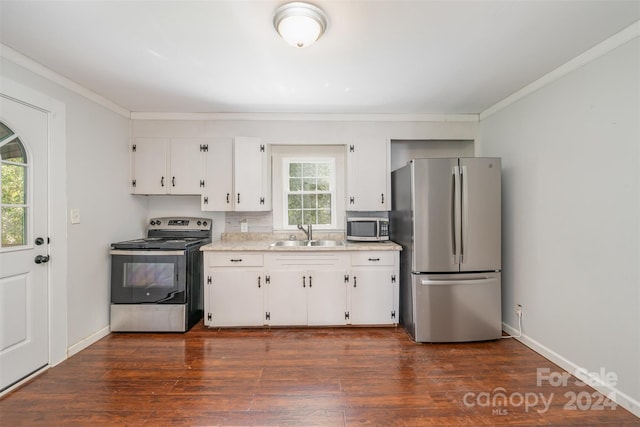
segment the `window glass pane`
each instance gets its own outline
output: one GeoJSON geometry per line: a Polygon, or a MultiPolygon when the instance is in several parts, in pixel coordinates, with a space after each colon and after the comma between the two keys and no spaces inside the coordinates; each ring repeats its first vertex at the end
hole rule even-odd
{"type": "Polygon", "coordinates": [[[26,156],[23,146],[19,139],[19,137],[1,146],[0,149],[0,156],[3,161],[8,161],[20,163],[27,163],[26,156]]]}
{"type": "Polygon", "coordinates": [[[298,194],[291,194],[289,195],[288,196],[288,209],[301,209],[302,207],[302,195],[298,194]]]}
{"type": "Polygon", "coordinates": [[[26,167],[21,165],[16,165],[4,163],[0,165],[1,171],[2,204],[25,204],[25,181],[26,167]]]}
{"type": "Polygon", "coordinates": [[[331,211],[322,209],[323,210],[318,210],[318,219],[317,223],[320,224],[331,224],[331,211]]]}
{"type": "Polygon", "coordinates": [[[320,191],[330,191],[330,183],[328,178],[320,178],[318,179],[317,180],[317,190],[320,191]]]}
{"type": "Polygon", "coordinates": [[[316,164],[314,163],[304,163],[303,166],[303,176],[306,177],[315,177],[316,175],[316,164]]]}
{"type": "Polygon", "coordinates": [[[302,211],[300,210],[289,210],[288,213],[288,225],[294,225],[301,224],[302,222],[302,211]]]}
{"type": "Polygon", "coordinates": [[[302,189],[302,179],[298,178],[290,178],[289,181],[289,191],[301,191],[302,189]]]}
{"type": "Polygon", "coordinates": [[[303,190],[306,191],[316,191],[316,179],[314,178],[304,178],[303,181],[303,190]]]}
{"type": "Polygon", "coordinates": [[[290,163],[289,166],[289,176],[292,177],[301,177],[302,175],[302,164],[300,163],[290,163]]]}
{"type": "Polygon", "coordinates": [[[26,245],[26,217],[27,207],[2,207],[1,218],[1,224],[2,224],[0,232],[2,237],[2,247],[26,245]]]}
{"type": "Polygon", "coordinates": [[[0,141],[1,141],[14,134],[13,133],[7,126],[0,122],[0,141]]]}
{"type": "Polygon", "coordinates": [[[317,195],[315,194],[307,194],[303,195],[303,208],[305,209],[316,208],[317,206],[316,199],[317,201],[317,195]]]}
{"type": "Polygon", "coordinates": [[[306,224],[317,224],[317,212],[314,210],[304,210],[303,213],[303,223],[306,224]]]}
{"type": "Polygon", "coordinates": [[[331,169],[328,163],[319,163],[317,166],[317,176],[320,177],[329,177],[331,169]]]}
{"type": "Polygon", "coordinates": [[[317,204],[318,208],[331,208],[331,195],[329,194],[318,194],[317,199],[317,204]]]}

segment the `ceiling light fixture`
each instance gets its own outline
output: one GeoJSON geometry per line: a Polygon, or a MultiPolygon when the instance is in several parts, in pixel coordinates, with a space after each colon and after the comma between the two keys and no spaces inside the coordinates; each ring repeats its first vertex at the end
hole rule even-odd
{"type": "Polygon", "coordinates": [[[276,9],[273,19],[273,23],[276,30],[285,41],[291,45],[298,48],[303,48],[308,46],[317,40],[325,31],[327,24],[327,16],[321,9],[313,5],[302,2],[292,2],[283,5],[276,9]]]}

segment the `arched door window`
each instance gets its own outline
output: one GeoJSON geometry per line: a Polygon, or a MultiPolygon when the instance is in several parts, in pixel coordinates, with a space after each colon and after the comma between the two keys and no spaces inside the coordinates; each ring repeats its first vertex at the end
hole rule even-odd
{"type": "Polygon", "coordinates": [[[8,127],[0,121],[0,173],[1,177],[0,184],[1,193],[0,208],[0,248],[8,248],[26,245],[27,239],[27,217],[28,213],[27,176],[28,160],[24,146],[17,135],[8,127]]]}

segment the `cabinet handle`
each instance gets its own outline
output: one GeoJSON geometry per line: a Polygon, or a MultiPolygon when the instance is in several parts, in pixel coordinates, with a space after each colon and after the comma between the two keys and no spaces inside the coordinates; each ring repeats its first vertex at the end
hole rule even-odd
{"type": "Polygon", "coordinates": [[[161,179],[161,187],[164,187],[164,176],[162,176],[161,179]]]}
{"type": "Polygon", "coordinates": [[[369,261],[375,262],[380,261],[380,258],[368,258],[368,262],[369,261]]]}
{"type": "Polygon", "coordinates": [[[303,276],[303,288],[306,287],[306,276],[303,276]]]}
{"type": "Polygon", "coordinates": [[[173,176],[172,179],[172,186],[175,187],[175,176],[173,176]]]}
{"type": "Polygon", "coordinates": [[[309,286],[311,289],[312,285],[312,276],[309,276],[309,286]]]}
{"type": "Polygon", "coordinates": [[[384,193],[381,193],[381,203],[384,204],[384,193]]]}
{"type": "Polygon", "coordinates": [[[355,275],[353,278],[354,285],[353,286],[355,289],[357,286],[357,279],[355,275]]]}
{"type": "Polygon", "coordinates": [[[242,262],[242,259],[230,259],[230,262],[242,262]]]}
{"type": "Polygon", "coordinates": [[[261,276],[258,276],[258,288],[261,288],[261,276]]]}
{"type": "Polygon", "coordinates": [[[230,193],[226,193],[226,203],[229,204],[230,202],[230,193]]]}
{"type": "Polygon", "coordinates": [[[237,202],[239,205],[240,201],[240,193],[237,193],[237,202]]]}

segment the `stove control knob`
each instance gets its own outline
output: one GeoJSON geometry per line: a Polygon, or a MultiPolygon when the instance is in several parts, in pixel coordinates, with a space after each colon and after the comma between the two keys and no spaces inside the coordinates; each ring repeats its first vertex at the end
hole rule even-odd
{"type": "Polygon", "coordinates": [[[199,226],[203,224],[202,223],[199,219],[197,222],[198,227],[199,226]]]}
{"type": "Polygon", "coordinates": [[[207,221],[204,221],[203,223],[203,227],[204,225],[206,228],[207,224],[207,221]]]}
{"type": "Polygon", "coordinates": [[[159,220],[157,220],[156,223],[156,225],[161,225],[161,221],[159,220]]]}
{"type": "Polygon", "coordinates": [[[151,220],[150,225],[152,225],[152,226],[156,224],[157,223],[153,220],[151,220]]]}

